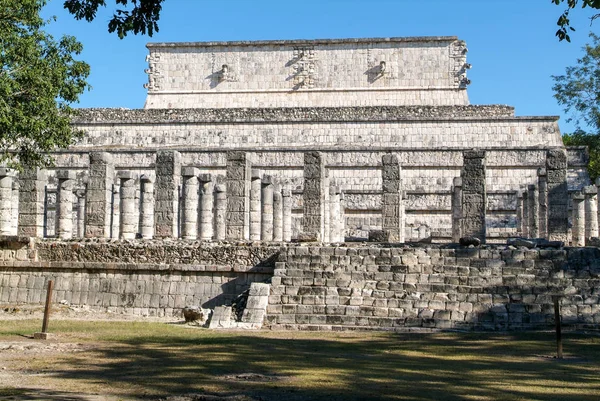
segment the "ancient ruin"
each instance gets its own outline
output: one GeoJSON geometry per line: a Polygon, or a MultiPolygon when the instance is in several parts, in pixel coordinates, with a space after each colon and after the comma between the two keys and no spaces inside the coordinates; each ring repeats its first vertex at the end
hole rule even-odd
{"type": "Polygon", "coordinates": [[[356,328],[451,327],[504,329],[541,327],[553,320],[550,295],[576,287],[576,294],[564,297],[573,324],[600,325],[598,249],[561,248],[598,244],[598,190],[586,173],[586,149],[564,147],[555,117],[518,117],[511,106],[473,106],[468,102],[467,46],[456,37],[403,38],[149,44],[147,98],[144,109],[81,109],[72,124],[86,135],[73,147],[56,152],[56,167],[17,173],[5,168],[0,170],[0,230],[3,236],[0,303],[40,303],[47,279],[57,279],[57,298],[71,304],[130,314],[164,316],[177,315],[187,305],[214,309],[210,327],[356,328]],[[469,236],[482,245],[461,246],[456,243],[469,236]],[[245,308],[236,310],[235,301],[242,294],[245,308]]]}

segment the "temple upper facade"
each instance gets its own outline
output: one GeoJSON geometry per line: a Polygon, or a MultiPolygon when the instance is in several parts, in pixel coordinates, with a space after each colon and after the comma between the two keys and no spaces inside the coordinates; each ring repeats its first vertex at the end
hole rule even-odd
{"type": "Polygon", "coordinates": [[[234,42],[148,43],[148,95],[145,108],[151,108],[320,107],[427,105],[469,105],[466,88],[469,83],[466,72],[471,67],[466,61],[467,48],[464,42],[455,37],[413,37],[405,38],[341,39],[234,42]]]}

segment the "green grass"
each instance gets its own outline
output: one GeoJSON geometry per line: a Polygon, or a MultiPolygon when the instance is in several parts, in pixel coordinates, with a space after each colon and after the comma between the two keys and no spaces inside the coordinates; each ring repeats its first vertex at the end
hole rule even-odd
{"type": "MultiPolygon", "coordinates": [[[[13,354],[12,369],[20,363],[31,371],[45,373],[35,380],[38,387],[73,392],[94,392],[125,397],[145,396],[150,398],[168,394],[201,393],[225,395],[244,395],[263,400],[354,400],[377,399],[416,400],[600,400],[600,337],[567,333],[565,337],[565,360],[553,360],[554,340],[552,333],[403,333],[241,332],[212,331],[159,323],[60,321],[51,321],[50,330],[57,336],[51,341],[83,343],[91,349],[84,352],[30,355],[26,358],[13,354]],[[244,373],[260,374],[273,380],[265,382],[234,380],[230,376],[244,373]]],[[[39,331],[39,321],[0,321],[0,342],[39,331]]]]}

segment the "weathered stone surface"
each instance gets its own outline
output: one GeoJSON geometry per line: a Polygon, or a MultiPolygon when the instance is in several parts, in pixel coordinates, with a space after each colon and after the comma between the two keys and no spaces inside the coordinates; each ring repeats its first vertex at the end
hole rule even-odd
{"type": "Polygon", "coordinates": [[[212,312],[210,309],[205,309],[201,307],[195,306],[187,306],[181,310],[186,323],[198,325],[202,326],[208,323],[212,312]]]}
{"type": "Polygon", "coordinates": [[[481,245],[482,242],[480,238],[472,236],[469,236],[465,237],[461,237],[459,240],[459,244],[463,246],[477,246],[481,245]]]}
{"type": "Polygon", "coordinates": [[[470,150],[463,153],[464,164],[461,171],[462,187],[462,208],[461,235],[468,237],[477,237],[482,243],[486,243],[486,186],[485,151],[477,150],[470,150]]]}

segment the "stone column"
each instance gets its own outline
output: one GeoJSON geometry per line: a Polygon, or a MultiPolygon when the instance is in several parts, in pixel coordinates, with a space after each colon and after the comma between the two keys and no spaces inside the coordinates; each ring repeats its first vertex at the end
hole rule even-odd
{"type": "Polygon", "coordinates": [[[331,242],[330,235],[331,226],[330,217],[330,186],[329,171],[325,169],[324,188],[324,192],[323,207],[324,205],[323,214],[323,237],[322,241],[326,243],[331,242]]]}
{"type": "Polygon", "coordinates": [[[579,192],[574,193],[572,197],[573,206],[572,209],[572,246],[580,247],[585,245],[585,205],[584,203],[585,197],[583,193],[578,191],[579,192]]]}
{"type": "Polygon", "coordinates": [[[485,151],[479,150],[471,150],[463,152],[463,167],[461,171],[461,175],[463,186],[462,208],[463,212],[462,225],[462,235],[475,237],[481,240],[481,243],[485,243],[486,239],[486,178],[485,151]]]}
{"type": "Polygon", "coordinates": [[[199,183],[197,177],[199,173],[198,169],[193,167],[182,167],[182,174],[183,183],[182,194],[182,239],[193,240],[197,239],[198,232],[199,200],[199,183]]]}
{"type": "Polygon", "coordinates": [[[18,236],[43,238],[44,228],[45,187],[47,179],[46,172],[35,168],[27,168],[19,174],[20,185],[19,194],[18,236]]]}
{"type": "Polygon", "coordinates": [[[548,238],[548,197],[547,174],[545,168],[539,168],[537,172],[538,176],[539,210],[539,237],[544,238],[548,238]]]}
{"type": "Polygon", "coordinates": [[[343,242],[341,230],[341,223],[340,200],[340,190],[338,186],[330,186],[330,205],[329,209],[330,213],[330,242],[335,243],[343,242]]]}
{"type": "Polygon", "coordinates": [[[261,202],[262,180],[262,171],[252,168],[251,173],[250,207],[250,241],[259,241],[261,238],[261,202]]]}
{"type": "Polygon", "coordinates": [[[282,223],[283,227],[282,229],[283,241],[290,242],[292,237],[292,203],[291,190],[286,188],[282,189],[282,214],[283,212],[282,223]]]}
{"type": "Polygon", "coordinates": [[[156,168],[154,220],[155,227],[154,232],[154,237],[159,238],[177,238],[179,235],[179,187],[181,179],[181,156],[179,152],[175,151],[158,151],[156,158],[156,168]]]}
{"type": "Polygon", "coordinates": [[[568,229],[568,199],[569,201],[567,182],[567,160],[566,149],[552,149],[547,151],[546,156],[546,165],[548,192],[548,240],[567,241],[568,229]]]}
{"type": "Polygon", "coordinates": [[[150,176],[145,174],[140,177],[141,185],[141,197],[140,201],[141,205],[140,216],[140,233],[142,238],[146,239],[150,239],[153,237],[154,229],[154,179],[150,176]]]}
{"type": "Polygon", "coordinates": [[[382,196],[383,200],[382,209],[382,230],[387,233],[389,242],[400,242],[402,228],[401,195],[401,168],[396,155],[391,154],[387,154],[382,157],[382,170],[383,192],[382,196]]]}
{"type": "Polygon", "coordinates": [[[119,219],[120,223],[119,238],[122,239],[136,239],[137,227],[139,218],[136,212],[135,204],[137,187],[136,184],[137,175],[129,171],[119,171],[117,177],[120,181],[120,215],[119,219]]]}
{"type": "Polygon", "coordinates": [[[19,204],[19,192],[20,186],[19,181],[15,179],[12,184],[11,207],[11,235],[18,235],[18,226],[19,204]]]}
{"type": "Polygon", "coordinates": [[[199,176],[201,197],[200,212],[200,239],[204,241],[211,241],[214,235],[213,223],[214,219],[213,212],[215,195],[214,194],[214,185],[212,181],[212,176],[209,174],[202,174],[199,176]]]}
{"type": "Polygon", "coordinates": [[[215,185],[215,240],[222,241],[226,239],[226,222],[227,204],[226,185],[222,184],[215,185]]]}
{"type": "Polygon", "coordinates": [[[56,234],[61,239],[71,239],[73,236],[73,193],[76,175],[74,171],[66,170],[56,170],[56,177],[58,180],[57,197],[56,234]]]}
{"type": "Polygon", "coordinates": [[[522,235],[525,239],[530,237],[529,231],[530,223],[530,211],[529,213],[530,206],[529,197],[529,193],[526,188],[522,193],[523,205],[522,212],[523,210],[522,227],[522,235]]]}
{"type": "Polygon", "coordinates": [[[140,208],[139,233],[141,238],[148,239],[153,238],[154,230],[154,178],[147,174],[142,174],[140,177],[140,208]]]}
{"type": "MultiPolygon", "coordinates": [[[[346,222],[345,215],[346,205],[346,201],[343,191],[340,194],[340,236],[341,242],[345,242],[345,228],[346,222]]],[[[405,227],[402,227],[401,234],[401,241],[404,242],[405,236],[405,230],[404,232],[405,227]]],[[[402,206],[402,215],[404,216],[405,209],[403,204],[402,206]]]]}
{"type": "Polygon", "coordinates": [[[278,242],[283,241],[283,203],[281,189],[281,185],[275,185],[273,188],[273,240],[278,242]]]}
{"type": "Polygon", "coordinates": [[[12,195],[13,181],[16,176],[16,172],[10,168],[1,167],[0,170],[0,235],[5,235],[7,236],[12,234],[12,195]]]}
{"type": "Polygon", "coordinates": [[[111,229],[110,238],[119,238],[120,224],[120,178],[115,177],[112,187],[111,215],[111,229]]]}
{"type": "Polygon", "coordinates": [[[594,185],[590,185],[583,188],[583,193],[585,197],[585,235],[586,243],[589,238],[598,237],[599,233],[598,226],[598,196],[597,198],[598,188],[594,185]]]}
{"type": "Polygon", "coordinates": [[[303,203],[304,213],[303,220],[303,236],[310,240],[322,241],[324,238],[324,210],[326,172],[322,153],[318,152],[306,152],[304,155],[304,180],[303,203]]]}
{"type": "Polygon", "coordinates": [[[524,202],[522,193],[519,189],[515,195],[517,199],[516,210],[516,227],[517,235],[522,237],[523,235],[523,223],[524,225],[523,216],[523,208],[524,202]]]}
{"type": "Polygon", "coordinates": [[[78,238],[83,238],[85,234],[85,210],[86,190],[76,190],[75,194],[77,201],[77,211],[76,209],[77,217],[77,230],[76,234],[78,238]]]}
{"type": "Polygon", "coordinates": [[[109,238],[111,231],[111,212],[112,188],[114,177],[114,164],[112,155],[106,152],[92,152],[90,155],[89,180],[87,189],[85,238],[91,238],[95,237],[104,238],[109,238]]]}
{"type": "Polygon", "coordinates": [[[462,237],[461,232],[462,206],[462,177],[455,177],[453,180],[451,204],[452,222],[452,242],[458,243],[461,237],[462,237]]]}
{"type": "Polygon", "coordinates": [[[251,163],[245,152],[237,151],[229,151],[227,154],[227,170],[226,177],[227,199],[226,230],[226,238],[230,240],[249,240],[250,204],[251,163]]]}
{"type": "Polygon", "coordinates": [[[262,200],[261,205],[261,241],[273,241],[273,206],[274,196],[273,181],[271,176],[265,175],[262,180],[261,196],[262,200]]]}
{"type": "Polygon", "coordinates": [[[528,195],[529,205],[528,209],[529,213],[529,236],[532,238],[539,238],[539,193],[538,189],[536,185],[530,184],[532,185],[528,185],[528,195]]]}

